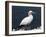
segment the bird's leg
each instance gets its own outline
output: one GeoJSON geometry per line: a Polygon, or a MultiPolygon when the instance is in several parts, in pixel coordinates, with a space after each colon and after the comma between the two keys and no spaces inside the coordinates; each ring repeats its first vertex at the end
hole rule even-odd
{"type": "Polygon", "coordinates": [[[21,25],[19,30],[24,30],[24,25],[21,25]]]}
{"type": "Polygon", "coordinates": [[[22,30],[26,29],[25,28],[24,24],[23,26],[22,24],[22,30]]]}
{"type": "Polygon", "coordinates": [[[25,25],[25,30],[29,29],[28,28],[28,25],[25,25]]]}
{"type": "Polygon", "coordinates": [[[27,26],[25,24],[23,28],[25,29],[23,30],[27,30],[27,26]]]}

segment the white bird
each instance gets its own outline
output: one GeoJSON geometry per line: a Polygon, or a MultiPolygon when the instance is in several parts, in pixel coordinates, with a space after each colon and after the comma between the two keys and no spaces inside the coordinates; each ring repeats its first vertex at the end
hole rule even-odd
{"type": "Polygon", "coordinates": [[[29,25],[33,20],[33,14],[32,16],[33,11],[30,10],[28,13],[28,16],[23,19],[22,20],[20,23],[20,25],[16,28],[19,30],[27,30],[29,25]]]}
{"type": "Polygon", "coordinates": [[[20,24],[20,26],[23,25],[28,25],[32,22],[33,18],[32,12],[31,9],[28,13],[28,16],[23,19],[20,24]]]}

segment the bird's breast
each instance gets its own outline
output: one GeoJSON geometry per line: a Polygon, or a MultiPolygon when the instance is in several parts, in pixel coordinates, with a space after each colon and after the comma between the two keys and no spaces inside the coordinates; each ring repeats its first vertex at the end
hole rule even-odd
{"type": "Polygon", "coordinates": [[[31,23],[33,19],[33,18],[32,14],[31,16],[26,17],[21,21],[20,25],[26,25],[31,23]]]}

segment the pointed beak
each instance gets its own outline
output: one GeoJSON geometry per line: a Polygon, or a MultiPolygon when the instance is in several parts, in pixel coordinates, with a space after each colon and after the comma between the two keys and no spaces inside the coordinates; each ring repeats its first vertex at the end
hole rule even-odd
{"type": "Polygon", "coordinates": [[[37,14],[34,12],[32,12],[32,14],[37,14]]]}

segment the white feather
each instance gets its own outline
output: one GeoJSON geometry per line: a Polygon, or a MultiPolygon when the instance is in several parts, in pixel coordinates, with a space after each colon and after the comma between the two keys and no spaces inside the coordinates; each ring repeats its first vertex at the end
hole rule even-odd
{"type": "Polygon", "coordinates": [[[29,16],[24,18],[21,22],[20,25],[26,25],[31,23],[33,19],[33,17],[34,16],[30,15],[29,16]]]}

